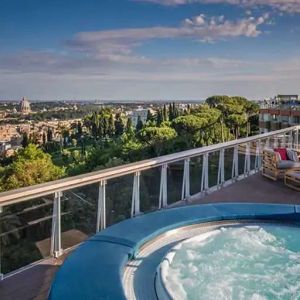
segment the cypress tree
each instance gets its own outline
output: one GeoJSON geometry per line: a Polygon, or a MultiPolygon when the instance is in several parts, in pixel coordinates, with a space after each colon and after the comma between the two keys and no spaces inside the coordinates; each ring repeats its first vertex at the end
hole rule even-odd
{"type": "Polygon", "coordinates": [[[83,132],[82,129],[82,123],[79,121],[78,120],[77,127],[77,133],[79,137],[81,137],[83,132]]]}
{"type": "Polygon", "coordinates": [[[108,134],[111,138],[115,133],[115,127],[113,114],[111,114],[108,121],[108,134]]]}
{"type": "Polygon", "coordinates": [[[124,123],[122,119],[120,114],[118,114],[120,113],[116,114],[115,123],[114,121],[115,127],[115,135],[117,136],[121,136],[124,132],[124,123]]]}
{"type": "Polygon", "coordinates": [[[157,113],[156,120],[156,124],[158,127],[162,124],[163,120],[163,118],[161,110],[158,110],[157,113]]]}
{"type": "Polygon", "coordinates": [[[131,118],[129,118],[127,119],[126,128],[126,133],[129,134],[133,133],[133,127],[131,118]]]}
{"type": "Polygon", "coordinates": [[[174,118],[173,108],[171,103],[170,102],[168,111],[169,115],[169,121],[172,121],[174,118]]]}
{"type": "Polygon", "coordinates": [[[138,118],[138,119],[136,127],[136,131],[139,132],[143,127],[143,123],[139,115],[138,118]]]}
{"type": "Polygon", "coordinates": [[[147,113],[147,117],[146,121],[149,122],[147,121],[152,121],[153,120],[153,116],[150,110],[148,109],[147,113]]]}
{"type": "Polygon", "coordinates": [[[45,145],[47,141],[46,134],[47,133],[43,132],[42,139],[43,145],[45,145]]]}
{"type": "Polygon", "coordinates": [[[50,142],[53,140],[53,133],[51,129],[49,128],[48,127],[47,134],[47,141],[50,142]]]}
{"type": "Polygon", "coordinates": [[[163,107],[163,121],[167,121],[168,118],[167,113],[167,109],[165,104],[163,107]]]}
{"type": "Polygon", "coordinates": [[[29,138],[27,133],[26,131],[23,135],[22,143],[22,147],[25,148],[29,145],[29,138]]]}

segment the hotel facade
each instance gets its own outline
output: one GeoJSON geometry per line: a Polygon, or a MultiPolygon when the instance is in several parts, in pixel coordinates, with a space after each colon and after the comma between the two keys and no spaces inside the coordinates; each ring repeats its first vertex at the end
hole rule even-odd
{"type": "Polygon", "coordinates": [[[296,125],[300,125],[300,100],[298,95],[279,95],[271,99],[265,100],[261,103],[259,115],[259,125],[260,133],[265,133],[276,130],[282,129],[296,125]]]}

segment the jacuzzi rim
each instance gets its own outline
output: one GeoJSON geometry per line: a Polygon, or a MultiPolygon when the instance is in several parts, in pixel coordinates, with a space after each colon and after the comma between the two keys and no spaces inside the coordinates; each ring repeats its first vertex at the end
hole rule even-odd
{"type": "MultiPolygon", "coordinates": [[[[179,250],[183,244],[187,243],[200,236],[215,232],[220,231],[221,228],[235,228],[251,226],[263,226],[261,225],[270,226],[274,226],[291,227],[298,228],[300,231],[300,226],[299,222],[284,221],[276,220],[261,220],[257,219],[241,220],[237,219],[230,222],[230,220],[222,222],[218,222],[219,226],[215,227],[211,224],[212,229],[206,232],[198,234],[189,238],[183,240],[179,242],[169,249],[167,253],[165,254],[157,268],[157,271],[155,277],[155,289],[156,295],[158,300],[176,300],[177,298],[175,297],[167,286],[166,278],[165,274],[168,274],[168,272],[176,254],[177,250],[179,250]]],[[[215,222],[199,223],[200,226],[206,224],[210,228],[209,223],[213,223],[215,222]]],[[[180,230],[186,227],[182,227],[177,229],[180,230]]]]}

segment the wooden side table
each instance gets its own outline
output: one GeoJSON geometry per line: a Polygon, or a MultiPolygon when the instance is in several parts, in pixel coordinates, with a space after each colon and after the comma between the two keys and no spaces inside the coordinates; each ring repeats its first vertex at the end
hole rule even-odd
{"type": "Polygon", "coordinates": [[[294,169],[289,170],[285,173],[284,180],[285,185],[297,191],[300,191],[300,168],[296,168],[294,169]]]}

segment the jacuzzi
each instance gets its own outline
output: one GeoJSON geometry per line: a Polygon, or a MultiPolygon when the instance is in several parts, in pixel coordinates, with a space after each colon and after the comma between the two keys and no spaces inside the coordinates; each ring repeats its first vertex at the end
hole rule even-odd
{"type": "Polygon", "coordinates": [[[300,288],[300,253],[299,238],[300,206],[294,205],[239,203],[221,203],[187,206],[157,211],[136,217],[116,224],[97,234],[81,245],[70,255],[57,273],[48,299],[206,299],[289,299],[294,295],[299,296],[300,288]],[[269,286],[265,284],[273,280],[277,286],[269,286]]]}

